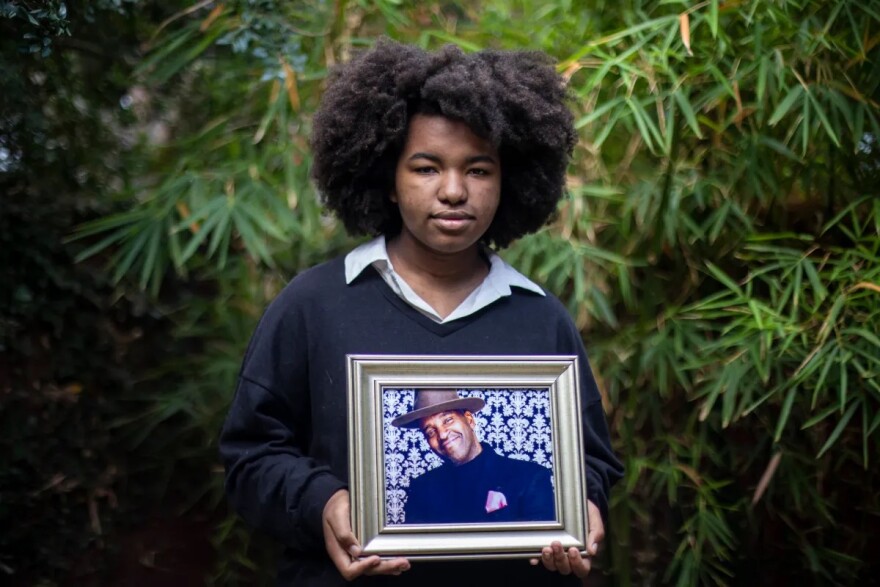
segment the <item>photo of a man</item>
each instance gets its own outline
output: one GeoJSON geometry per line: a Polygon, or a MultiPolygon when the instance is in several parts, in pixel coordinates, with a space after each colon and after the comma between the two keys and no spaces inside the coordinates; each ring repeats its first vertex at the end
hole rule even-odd
{"type": "Polygon", "coordinates": [[[485,401],[477,397],[462,397],[453,389],[425,389],[416,391],[412,410],[392,420],[393,426],[420,430],[432,452],[442,459],[442,465],[427,471],[412,479],[407,494],[404,519],[406,524],[476,523],[551,521],[555,520],[554,494],[550,470],[536,463],[509,458],[499,454],[488,444],[479,440],[474,414],[485,407],[485,401]]]}

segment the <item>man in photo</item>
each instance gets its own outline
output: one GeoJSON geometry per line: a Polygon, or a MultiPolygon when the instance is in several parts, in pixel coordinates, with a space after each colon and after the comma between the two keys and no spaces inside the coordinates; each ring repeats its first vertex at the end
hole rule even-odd
{"type": "Polygon", "coordinates": [[[413,410],[394,419],[392,426],[420,429],[432,451],[443,460],[443,464],[413,479],[407,494],[404,522],[408,524],[474,523],[555,521],[554,496],[550,470],[535,463],[508,458],[497,454],[491,446],[479,441],[474,414],[485,406],[484,400],[475,397],[461,398],[455,390],[441,389],[416,390],[413,410]]]}

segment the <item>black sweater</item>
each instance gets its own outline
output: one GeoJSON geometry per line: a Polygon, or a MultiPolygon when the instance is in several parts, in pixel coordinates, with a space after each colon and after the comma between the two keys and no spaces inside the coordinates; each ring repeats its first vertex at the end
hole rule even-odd
{"type": "MultiPolygon", "coordinates": [[[[621,465],[612,452],[600,397],[579,335],[563,305],[552,295],[542,296],[513,287],[512,294],[467,317],[443,324],[435,323],[401,300],[370,267],[349,285],[345,283],[343,257],[300,273],[274,300],[261,319],[244,358],[238,387],[220,439],[220,451],[226,467],[226,488],[231,503],[247,522],[274,537],[286,547],[280,565],[278,585],[302,587],[345,584],[324,549],[321,514],[331,494],[347,486],[348,469],[346,387],[346,354],[435,355],[578,355],[581,366],[581,396],[588,497],[606,514],[608,489],[623,474],[621,465]]],[[[413,568],[399,577],[363,577],[354,583],[368,585],[431,585],[435,581],[459,584],[549,585],[564,578],[541,568],[533,568],[524,560],[429,563],[413,562],[413,568]]]]}

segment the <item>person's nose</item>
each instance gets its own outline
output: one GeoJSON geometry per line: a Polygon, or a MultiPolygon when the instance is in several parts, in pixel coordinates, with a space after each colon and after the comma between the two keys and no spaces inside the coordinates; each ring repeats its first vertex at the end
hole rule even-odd
{"type": "Polygon", "coordinates": [[[463,174],[456,171],[448,171],[443,176],[443,180],[440,189],[440,199],[448,204],[453,205],[464,203],[467,199],[467,189],[463,174]]]}

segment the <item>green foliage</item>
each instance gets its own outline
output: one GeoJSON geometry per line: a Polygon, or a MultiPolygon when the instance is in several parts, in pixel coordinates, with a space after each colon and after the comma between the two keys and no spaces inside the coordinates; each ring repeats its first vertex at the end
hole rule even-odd
{"type": "Polygon", "coordinates": [[[7,199],[0,212],[0,316],[0,528],[0,576],[5,584],[34,584],[38,579],[76,581],[78,576],[103,570],[85,562],[90,554],[113,547],[104,541],[131,512],[131,501],[117,499],[122,478],[136,478],[127,467],[125,447],[120,445],[113,425],[124,409],[114,400],[132,383],[128,372],[143,365],[138,343],[156,322],[137,309],[137,300],[117,299],[103,274],[90,266],[76,266],[61,240],[71,223],[72,212],[66,203],[35,196],[29,201],[7,199]]]}
{"type": "Polygon", "coordinates": [[[0,18],[10,19],[19,22],[27,32],[22,32],[20,38],[20,51],[31,54],[37,54],[45,58],[51,53],[53,40],[56,36],[64,34],[69,35],[66,4],[57,0],[50,0],[35,7],[29,6],[28,3],[6,1],[0,2],[0,18]]]}
{"type": "MultiPolygon", "coordinates": [[[[173,487],[216,465],[213,445],[250,331],[261,310],[291,275],[352,246],[335,221],[324,214],[308,178],[310,119],[329,68],[382,34],[432,48],[452,41],[466,50],[493,47],[541,49],[556,57],[569,84],[581,141],[570,168],[570,194],[552,227],[506,250],[505,258],[559,294],[583,330],[627,474],[613,501],[607,563],[613,584],[713,585],[792,582],[858,584],[876,572],[877,450],[880,443],[880,131],[877,96],[880,85],[880,2],[873,0],[741,2],[487,0],[479,3],[266,1],[182,4],[133,28],[147,54],[133,54],[134,72],[124,74],[122,126],[134,159],[89,167],[94,177],[119,177],[101,217],[81,225],[71,246],[81,261],[100,254],[114,283],[149,291],[171,325],[170,344],[178,353],[145,376],[118,427],[133,448],[153,444],[142,463],[173,487]]],[[[229,519],[214,538],[224,561],[211,581],[228,585],[253,580],[261,547],[229,519]]],[[[215,472],[188,493],[203,505],[221,502],[220,477],[215,472]]],[[[15,162],[30,151],[57,157],[49,148],[19,149],[33,132],[11,142],[5,126],[0,138],[15,162]]],[[[20,79],[4,73],[4,85],[20,79]]]]}
{"type": "Polygon", "coordinates": [[[150,476],[137,471],[137,454],[124,445],[118,422],[130,414],[131,404],[122,401],[138,375],[154,367],[164,353],[148,347],[167,336],[151,302],[137,291],[113,285],[99,263],[74,263],[80,245],[63,242],[77,223],[114,208],[113,194],[138,170],[126,132],[128,117],[118,104],[132,70],[119,57],[130,58],[138,44],[133,21],[114,3],[71,2],[68,17],[53,30],[38,13],[54,3],[22,3],[38,21],[22,27],[22,19],[0,17],[0,316],[0,585],[86,584],[107,573],[121,534],[151,509],[159,492],[150,476]],[[40,25],[40,34],[51,35],[51,53],[21,51],[22,36],[40,25]]]}
{"type": "MultiPolygon", "coordinates": [[[[680,585],[739,583],[756,573],[762,582],[775,580],[759,564],[768,548],[791,569],[807,569],[804,578],[850,584],[868,561],[864,532],[870,528],[847,500],[858,494],[865,513],[876,515],[878,503],[870,490],[879,437],[874,426],[878,411],[878,248],[880,244],[876,174],[877,104],[870,99],[880,81],[875,67],[879,54],[866,43],[879,29],[876,3],[776,3],[718,10],[710,4],[643,3],[637,19],[619,21],[561,63],[583,107],[584,156],[574,162],[577,178],[590,177],[586,192],[575,191],[558,227],[574,251],[582,242],[610,254],[569,255],[569,287],[558,289],[591,335],[594,369],[604,380],[629,471],[626,495],[620,497],[615,523],[654,528],[662,537],[651,547],[673,556],[658,556],[655,576],[680,585]],[[792,541],[768,544],[758,528],[782,526],[792,541]],[[599,303],[577,282],[580,273],[611,303],[599,303]],[[675,520],[658,520],[660,503],[673,509],[675,520]],[[757,491],[766,466],[770,486],[757,491]],[[776,454],[786,465],[769,471],[776,454]]],[[[621,584],[644,581],[651,568],[633,569],[624,544],[615,554],[614,575],[621,584]]],[[[535,268],[552,264],[551,255],[524,242],[521,255],[535,268]]]]}
{"type": "MultiPolygon", "coordinates": [[[[870,461],[879,444],[874,421],[878,412],[878,247],[880,243],[876,175],[877,104],[867,98],[880,81],[874,66],[879,55],[860,42],[878,31],[876,7],[866,3],[801,4],[785,2],[743,10],[645,4],[639,20],[582,47],[561,63],[583,105],[584,158],[575,161],[579,177],[591,177],[586,193],[575,192],[559,226],[574,251],[581,240],[610,255],[568,255],[570,284],[560,291],[592,335],[594,368],[606,385],[631,476],[617,525],[646,520],[666,537],[656,548],[675,555],[658,559],[664,580],[678,584],[727,584],[749,576],[765,545],[756,529],[774,523],[794,532],[791,545],[774,544],[777,558],[838,584],[851,582],[859,572],[866,528],[840,494],[871,487],[870,461]],[[776,454],[798,466],[775,469],[768,494],[756,494],[758,476],[776,454]],[[612,315],[577,283],[580,272],[611,302],[612,315]],[[672,507],[679,521],[659,523],[644,502],[672,507]],[[857,468],[862,478],[840,475],[830,488],[817,487],[817,480],[857,468]],[[840,552],[856,556],[841,567],[840,552]],[[733,442],[729,435],[746,435],[748,442],[733,442]],[[654,447],[642,438],[665,440],[654,447]]],[[[643,581],[647,571],[618,558],[614,575],[624,584],[643,581]]],[[[539,248],[523,244],[523,255],[536,268],[553,262],[539,248]]],[[[862,502],[866,512],[877,512],[876,498],[868,490],[862,502]]]]}
{"type": "MultiPolygon", "coordinates": [[[[302,115],[303,103],[314,109],[319,80],[326,74],[326,66],[307,57],[324,54],[323,37],[301,38],[290,36],[296,26],[288,24],[273,2],[222,5],[184,25],[138,67],[146,83],[161,85],[188,74],[187,86],[203,88],[206,107],[193,100],[188,88],[183,95],[165,95],[165,108],[174,111],[173,120],[166,123],[180,139],[158,148],[151,185],[138,187],[143,196],[139,207],[83,225],[78,237],[102,236],[80,255],[80,259],[117,244],[112,261],[114,280],[130,275],[156,295],[167,271],[173,270],[182,277],[192,270],[222,273],[228,265],[243,262],[229,257],[237,247],[270,269],[282,264],[296,271],[340,249],[343,236],[333,223],[324,218],[308,179],[310,156],[307,146],[308,119],[302,115]],[[224,70],[222,84],[214,77],[224,70]]],[[[309,13],[311,29],[330,26],[332,14],[324,14],[324,22],[316,22],[322,13],[309,11],[309,4],[284,3],[293,23],[302,10],[309,13]]]]}

